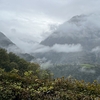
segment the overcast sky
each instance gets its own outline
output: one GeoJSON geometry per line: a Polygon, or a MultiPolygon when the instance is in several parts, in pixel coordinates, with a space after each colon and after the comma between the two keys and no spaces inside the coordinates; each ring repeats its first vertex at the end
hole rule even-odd
{"type": "Polygon", "coordinates": [[[26,45],[22,43],[22,44],[20,42],[19,40],[26,42],[39,42],[45,38],[50,34],[50,30],[55,30],[52,28],[68,20],[75,15],[86,14],[97,12],[100,10],[100,0],[0,0],[0,31],[2,32],[11,39],[14,43],[23,45],[26,45]]]}

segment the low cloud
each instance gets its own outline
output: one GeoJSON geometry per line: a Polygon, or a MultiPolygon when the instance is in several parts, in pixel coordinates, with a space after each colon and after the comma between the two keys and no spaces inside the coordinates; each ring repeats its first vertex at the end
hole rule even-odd
{"type": "Polygon", "coordinates": [[[11,45],[13,46],[10,46],[6,48],[7,50],[7,52],[11,52],[18,53],[22,53],[22,50],[15,46],[16,45],[11,45]]]}
{"type": "Polygon", "coordinates": [[[93,47],[92,52],[100,52],[100,47],[98,46],[94,48],[93,47]]]}
{"type": "Polygon", "coordinates": [[[78,52],[82,50],[82,46],[79,44],[74,45],[76,44],[66,44],[62,45],[60,44],[56,44],[50,49],[56,52],[63,52],[67,53],[72,52],[78,52]]]}
{"type": "Polygon", "coordinates": [[[54,65],[50,62],[52,61],[48,61],[44,63],[42,63],[40,64],[41,68],[46,69],[52,67],[54,65]]]}
{"type": "Polygon", "coordinates": [[[67,53],[72,52],[77,52],[82,51],[82,46],[79,44],[56,44],[52,46],[52,47],[40,45],[39,46],[34,52],[37,53],[42,52],[40,53],[50,52],[48,51],[61,52],[67,53]]]}
{"type": "Polygon", "coordinates": [[[96,71],[90,68],[91,69],[83,67],[79,70],[82,72],[95,74],[96,72],[96,71]]]}

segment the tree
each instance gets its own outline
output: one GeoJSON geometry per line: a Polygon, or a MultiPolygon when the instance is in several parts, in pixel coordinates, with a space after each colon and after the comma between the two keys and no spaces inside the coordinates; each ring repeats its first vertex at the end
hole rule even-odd
{"type": "Polygon", "coordinates": [[[9,65],[10,63],[9,57],[6,50],[4,49],[0,49],[0,67],[5,69],[7,71],[11,70],[10,69],[9,65]]]}
{"type": "Polygon", "coordinates": [[[19,69],[18,64],[15,62],[11,62],[10,64],[10,68],[11,70],[15,68],[15,69],[19,69]]]}
{"type": "Polygon", "coordinates": [[[18,63],[19,69],[19,70],[25,72],[23,71],[27,70],[28,66],[29,63],[23,59],[20,59],[18,63]]]}
{"type": "Polygon", "coordinates": [[[15,55],[15,54],[11,52],[7,55],[9,55],[10,62],[14,62],[18,63],[19,59],[20,60],[19,56],[15,55]]]}

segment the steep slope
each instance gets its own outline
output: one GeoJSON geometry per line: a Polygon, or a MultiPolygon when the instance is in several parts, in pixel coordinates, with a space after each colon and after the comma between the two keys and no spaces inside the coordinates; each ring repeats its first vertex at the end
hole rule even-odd
{"type": "Polygon", "coordinates": [[[41,53],[41,58],[44,57],[45,57],[49,60],[54,63],[87,63],[100,63],[96,61],[96,59],[100,59],[100,28],[100,24],[98,22],[100,19],[100,15],[95,14],[92,14],[88,15],[84,15],[76,16],[72,17],[69,21],[67,21],[58,27],[56,31],[55,31],[47,38],[43,41],[42,40],[41,44],[49,47],[50,48],[54,48],[55,44],[56,45],[60,46],[54,51],[51,50],[51,51],[43,53],[40,52],[35,55],[37,56],[38,58],[41,53]],[[64,50],[61,52],[58,52],[58,50],[59,48],[59,51],[63,49],[62,48],[66,45],[67,45],[67,48],[65,48],[67,52],[63,52],[64,50]],[[80,50],[76,50],[77,45],[79,45],[81,47],[80,50]],[[73,49],[73,53],[72,51],[73,49]]]}
{"type": "Polygon", "coordinates": [[[1,31],[0,33],[0,47],[4,47],[15,46],[15,44],[14,43],[9,40],[11,39],[8,39],[1,31]]]}
{"type": "Polygon", "coordinates": [[[100,26],[95,23],[97,22],[93,22],[94,18],[94,16],[97,16],[95,15],[87,15],[89,16],[83,15],[79,15],[81,16],[75,16],[70,19],[70,20],[59,26],[57,30],[48,37],[48,38],[41,42],[41,44],[48,46],[53,46],[55,44],[81,44],[82,46],[82,48],[83,46],[85,50],[92,50],[90,49],[94,48],[99,45],[100,39],[100,26]]]}
{"type": "Polygon", "coordinates": [[[5,49],[9,52],[13,52],[22,58],[23,58],[28,61],[30,61],[34,59],[34,57],[27,53],[23,53],[21,49],[8,38],[1,32],[0,33],[0,48],[4,48],[5,49]]]}

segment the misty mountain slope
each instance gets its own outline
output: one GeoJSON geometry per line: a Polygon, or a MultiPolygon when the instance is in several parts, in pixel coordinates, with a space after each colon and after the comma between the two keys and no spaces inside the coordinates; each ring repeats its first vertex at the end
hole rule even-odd
{"type": "Polygon", "coordinates": [[[0,47],[4,47],[15,46],[15,44],[14,43],[9,40],[11,39],[8,39],[1,31],[0,33],[0,47]]]}
{"type": "Polygon", "coordinates": [[[48,37],[40,43],[46,47],[50,48],[50,50],[47,49],[47,51],[42,53],[43,49],[38,50],[41,52],[36,53],[35,56],[42,59],[44,57],[48,60],[49,60],[53,63],[74,63],[78,64],[79,63],[100,63],[97,59],[100,59],[100,53],[99,55],[100,49],[100,26],[99,22],[100,18],[100,15],[92,14],[88,15],[84,15],[76,16],[73,17],[69,20],[62,24],[48,37]]]}
{"type": "Polygon", "coordinates": [[[92,21],[94,20],[91,19],[93,19],[95,15],[81,15],[79,16],[75,16],[73,17],[68,21],[59,26],[57,30],[54,32],[47,38],[43,41],[40,43],[47,46],[53,46],[55,44],[81,44],[84,49],[89,50],[96,47],[96,46],[100,45],[99,43],[100,41],[100,26],[95,24],[97,23],[92,21]]]}
{"type": "Polygon", "coordinates": [[[13,52],[17,54],[17,53],[21,52],[21,49],[15,44],[7,37],[1,32],[0,33],[0,48],[4,48],[5,49],[9,52],[13,52]]]}
{"type": "Polygon", "coordinates": [[[8,38],[1,32],[0,33],[0,48],[4,48],[5,49],[9,52],[14,52],[14,53],[22,58],[23,58],[28,61],[30,61],[34,59],[35,58],[31,55],[27,53],[23,53],[21,49],[8,38]]]}

